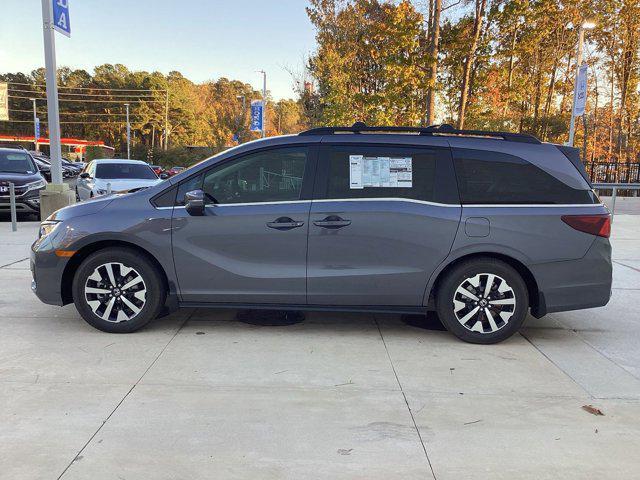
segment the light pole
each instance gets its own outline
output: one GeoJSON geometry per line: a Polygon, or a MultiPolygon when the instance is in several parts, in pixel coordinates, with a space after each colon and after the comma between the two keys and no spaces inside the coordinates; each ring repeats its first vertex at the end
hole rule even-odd
{"type": "Polygon", "coordinates": [[[131,105],[127,103],[125,104],[124,104],[126,108],[126,128],[127,148],[127,159],[130,159],[130,130],[129,109],[129,105],[131,105]]]}
{"type": "Polygon", "coordinates": [[[32,101],[33,105],[33,111],[34,133],[34,139],[35,151],[37,152],[39,147],[38,143],[38,139],[39,135],[37,123],[38,123],[36,105],[36,98],[31,98],[30,100],[32,101]]]}
{"type": "Polygon", "coordinates": [[[595,22],[586,19],[580,26],[578,33],[578,39],[576,61],[576,67],[574,83],[574,88],[572,109],[569,134],[569,139],[567,143],[568,146],[573,146],[575,133],[575,120],[576,116],[575,114],[578,91],[578,81],[580,69],[582,63],[584,43],[584,34],[585,30],[589,30],[595,28],[595,22]]]}
{"type": "Polygon", "coordinates": [[[48,115],[48,123],[50,147],[51,171],[52,184],[59,185],[63,185],[63,181],[61,159],[62,155],[61,148],[61,136],[59,118],[59,110],[57,80],[56,76],[57,70],[56,64],[55,43],[53,24],[52,2],[49,0],[42,0],[43,27],[46,74],[46,88],[48,115]]]}
{"type": "Polygon", "coordinates": [[[238,138],[238,143],[240,143],[240,132],[241,128],[244,124],[245,117],[246,101],[246,96],[244,95],[236,95],[236,99],[241,100],[242,104],[242,108],[237,127],[237,131],[236,134],[238,138]]]}
{"type": "Polygon", "coordinates": [[[266,73],[264,70],[257,71],[263,75],[263,87],[262,91],[263,105],[263,124],[262,135],[263,139],[266,135],[267,115],[267,84],[266,73]]]}

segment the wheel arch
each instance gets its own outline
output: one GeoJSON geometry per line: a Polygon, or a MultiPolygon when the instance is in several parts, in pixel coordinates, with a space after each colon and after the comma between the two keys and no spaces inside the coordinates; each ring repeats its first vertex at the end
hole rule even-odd
{"type": "Polygon", "coordinates": [[[435,272],[430,281],[428,288],[427,306],[431,307],[435,307],[435,295],[441,282],[451,270],[459,264],[465,261],[476,258],[490,258],[500,260],[508,264],[518,272],[525,282],[527,289],[529,298],[531,313],[538,318],[542,316],[546,313],[546,307],[543,294],[540,290],[538,283],[530,269],[521,260],[507,254],[490,251],[478,251],[461,255],[453,259],[450,262],[441,264],[439,271],[435,272]]]}
{"type": "Polygon", "coordinates": [[[61,279],[61,296],[63,304],[65,305],[73,302],[73,294],[72,290],[73,278],[78,268],[85,259],[90,255],[98,251],[115,247],[126,248],[132,250],[148,259],[156,268],[160,274],[162,281],[167,292],[167,298],[171,297],[174,290],[165,269],[155,256],[146,249],[137,244],[124,240],[106,240],[102,239],[89,243],[79,248],[69,260],[65,266],[61,279]]]}

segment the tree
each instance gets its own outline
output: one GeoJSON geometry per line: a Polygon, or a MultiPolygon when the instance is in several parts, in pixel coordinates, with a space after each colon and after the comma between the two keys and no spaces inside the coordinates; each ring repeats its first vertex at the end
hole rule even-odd
{"type": "Polygon", "coordinates": [[[465,114],[470,86],[471,69],[474,61],[480,35],[484,18],[487,0],[475,0],[475,13],[473,23],[473,28],[470,36],[471,40],[467,55],[464,62],[464,66],[458,116],[458,128],[461,129],[464,127],[465,114]]]}

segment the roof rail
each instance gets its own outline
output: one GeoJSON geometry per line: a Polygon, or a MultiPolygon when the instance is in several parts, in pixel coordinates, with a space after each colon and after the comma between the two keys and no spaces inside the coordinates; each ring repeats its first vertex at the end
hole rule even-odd
{"type": "Polygon", "coordinates": [[[362,122],[356,122],[350,127],[324,127],[316,128],[301,132],[299,135],[330,135],[344,133],[350,133],[359,134],[364,132],[375,133],[414,133],[427,136],[438,136],[442,135],[451,136],[462,136],[481,137],[500,138],[507,141],[536,144],[541,144],[540,140],[531,135],[496,131],[471,130],[457,129],[448,124],[434,125],[426,127],[382,126],[368,126],[362,122]]]}

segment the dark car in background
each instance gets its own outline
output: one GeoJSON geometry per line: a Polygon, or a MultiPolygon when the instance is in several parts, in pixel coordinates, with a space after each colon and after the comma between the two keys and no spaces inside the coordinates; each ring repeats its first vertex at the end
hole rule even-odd
{"type": "Polygon", "coordinates": [[[132,332],[158,316],[164,308],[193,307],[422,313],[435,309],[446,328],[464,341],[487,344],[502,341],[518,331],[529,312],[539,318],[547,313],[603,306],[611,299],[612,273],[609,212],[595,194],[576,149],[544,142],[524,134],[457,130],[450,126],[421,128],[357,126],[321,128],[290,136],[268,138],[229,149],[163,182],[134,193],[109,196],[63,208],[42,223],[39,237],[32,247],[33,290],[43,302],[58,305],[74,302],[82,317],[94,327],[111,332],[132,332]]]}
{"type": "Polygon", "coordinates": [[[36,156],[32,156],[33,159],[40,172],[45,179],[49,182],[51,182],[51,167],[49,163],[36,156]]]}
{"type": "MultiPolygon", "coordinates": [[[[83,167],[77,165],[63,158],[61,160],[62,172],[63,178],[71,178],[77,176],[81,172],[83,167]]],[[[45,165],[48,170],[48,182],[51,178],[50,174],[51,162],[51,158],[39,152],[30,153],[34,159],[39,165],[45,165]]]]}
{"type": "Polygon", "coordinates": [[[19,148],[0,148],[0,212],[10,212],[10,183],[14,184],[16,200],[16,209],[18,213],[40,214],[40,202],[39,193],[47,184],[36,163],[28,152],[19,148]]]}

